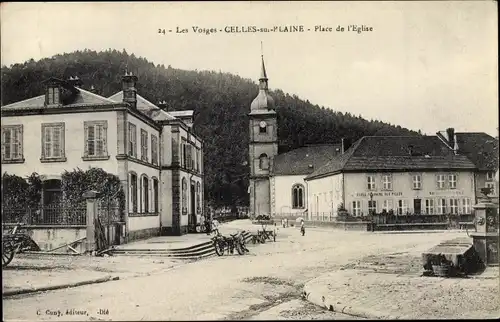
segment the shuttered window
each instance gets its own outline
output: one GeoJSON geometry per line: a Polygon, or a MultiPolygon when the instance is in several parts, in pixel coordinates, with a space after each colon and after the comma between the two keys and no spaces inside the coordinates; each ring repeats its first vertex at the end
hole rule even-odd
{"type": "Polygon", "coordinates": [[[46,104],[49,105],[56,105],[60,104],[60,88],[58,87],[50,87],[47,89],[46,104]]]}
{"type": "Polygon", "coordinates": [[[141,160],[148,162],[148,132],[143,129],[141,129],[141,160]]]}
{"type": "Polygon", "coordinates": [[[156,136],[155,135],[151,135],[151,160],[152,164],[157,165],[158,165],[158,140],[156,136]]]}
{"type": "Polygon", "coordinates": [[[186,168],[188,169],[192,169],[192,146],[188,144],[187,146],[186,144],[186,154],[187,158],[186,163],[186,168]]]}
{"type": "Polygon", "coordinates": [[[23,129],[22,125],[11,125],[7,126],[3,126],[2,131],[2,161],[14,161],[23,159],[23,129]]]}
{"type": "Polygon", "coordinates": [[[48,160],[65,161],[65,128],[64,123],[46,123],[42,125],[42,160],[48,160]]]}
{"type": "Polygon", "coordinates": [[[128,152],[129,156],[136,157],[137,155],[137,135],[136,126],[133,124],[129,122],[128,127],[128,132],[129,130],[128,137],[128,152]]]}
{"type": "Polygon", "coordinates": [[[89,158],[108,157],[107,146],[107,121],[84,121],[85,141],[85,152],[84,156],[89,158]]]}

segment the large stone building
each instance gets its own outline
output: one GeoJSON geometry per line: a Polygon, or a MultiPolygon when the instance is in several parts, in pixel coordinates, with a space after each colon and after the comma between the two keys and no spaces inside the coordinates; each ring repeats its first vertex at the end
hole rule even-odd
{"type": "Polygon", "coordinates": [[[47,206],[61,195],[61,174],[66,170],[71,171],[78,168],[98,167],[119,177],[126,196],[125,217],[126,236],[128,240],[159,234],[184,234],[201,219],[203,206],[203,141],[192,131],[192,112],[178,112],[179,118],[140,96],[136,91],[137,76],[126,74],[122,80],[123,90],[107,98],[95,94],[82,88],[80,81],[72,78],[68,81],[52,78],[45,82],[45,94],[1,107],[2,153],[2,171],[24,177],[36,172],[42,176],[43,184],[42,203],[47,206]]]}
{"type": "Polygon", "coordinates": [[[371,212],[379,213],[384,211],[396,214],[467,214],[471,213],[475,198],[474,181],[475,166],[465,155],[459,155],[436,136],[373,136],[360,138],[343,154],[336,157],[307,177],[309,201],[309,218],[313,218],[326,214],[335,216],[338,209],[342,206],[351,214],[355,216],[367,215],[371,212]]]}

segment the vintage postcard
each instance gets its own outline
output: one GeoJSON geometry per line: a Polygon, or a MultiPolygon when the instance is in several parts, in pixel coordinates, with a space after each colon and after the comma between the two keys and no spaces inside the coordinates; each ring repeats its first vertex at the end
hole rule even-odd
{"type": "Polygon", "coordinates": [[[177,2],[4,2],[0,5],[1,53],[2,295],[3,321],[335,320],[346,319],[482,319],[499,317],[499,245],[498,30],[497,1],[273,1],[177,2]]]}

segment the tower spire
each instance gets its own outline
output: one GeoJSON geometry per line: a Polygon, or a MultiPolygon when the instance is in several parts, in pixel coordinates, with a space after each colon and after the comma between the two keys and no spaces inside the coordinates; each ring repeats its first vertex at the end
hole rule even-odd
{"type": "Polygon", "coordinates": [[[261,72],[259,80],[259,92],[256,98],[252,102],[251,106],[251,110],[274,110],[275,107],[273,98],[270,96],[268,88],[268,81],[267,74],[264,61],[263,49],[262,40],[261,42],[261,72]]]}
{"type": "Polygon", "coordinates": [[[267,80],[267,76],[265,67],[263,51],[263,44],[261,40],[261,43],[261,75],[260,80],[267,80]]]}

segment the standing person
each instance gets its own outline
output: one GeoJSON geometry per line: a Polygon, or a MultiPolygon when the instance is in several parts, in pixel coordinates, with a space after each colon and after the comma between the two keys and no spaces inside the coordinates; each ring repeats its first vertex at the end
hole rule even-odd
{"type": "Polygon", "coordinates": [[[211,223],[210,218],[205,218],[205,223],[204,221],[205,228],[207,235],[210,235],[211,233],[211,223]]]}
{"type": "Polygon", "coordinates": [[[214,220],[213,218],[212,223],[211,231],[218,233],[217,234],[219,233],[218,229],[219,223],[215,218],[214,220]]]}
{"type": "Polygon", "coordinates": [[[302,236],[306,235],[305,234],[305,230],[304,221],[302,218],[301,223],[301,228],[300,228],[302,236]]]}

